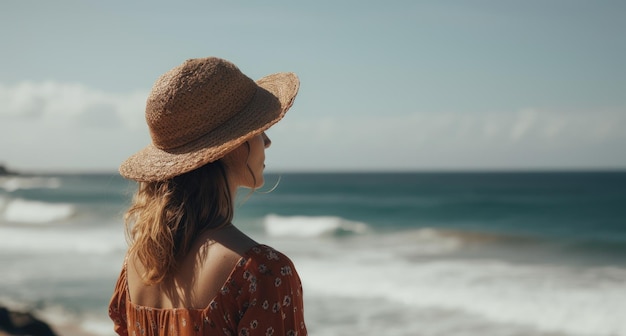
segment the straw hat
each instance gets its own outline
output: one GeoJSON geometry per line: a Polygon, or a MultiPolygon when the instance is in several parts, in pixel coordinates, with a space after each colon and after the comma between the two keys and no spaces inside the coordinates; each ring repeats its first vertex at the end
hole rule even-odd
{"type": "Polygon", "coordinates": [[[225,60],[213,57],[189,60],[162,75],[155,83],[147,100],[145,115],[152,139],[152,143],[123,162],[119,170],[122,176],[139,181],[162,181],[193,170],[218,159],[256,135],[260,134],[281,119],[292,105],[299,88],[299,80],[294,73],[277,73],[262,78],[255,82],[246,76],[233,64],[225,60]]]}

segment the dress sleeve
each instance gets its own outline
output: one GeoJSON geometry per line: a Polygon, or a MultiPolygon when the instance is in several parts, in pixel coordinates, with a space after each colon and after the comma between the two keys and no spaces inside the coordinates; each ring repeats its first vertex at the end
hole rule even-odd
{"type": "Polygon", "coordinates": [[[124,265],[115,287],[109,306],[109,310],[108,312],[109,316],[114,323],[114,331],[121,336],[128,336],[127,325],[126,307],[127,293],[126,266],[124,265]]]}
{"type": "Polygon", "coordinates": [[[246,309],[238,324],[238,335],[281,335],[300,336],[308,334],[304,320],[302,287],[300,279],[293,264],[289,258],[268,246],[261,245],[252,249],[252,256],[247,262],[243,275],[244,282],[242,287],[242,291],[247,291],[246,295],[240,296],[246,298],[246,302],[240,302],[246,309]]]}

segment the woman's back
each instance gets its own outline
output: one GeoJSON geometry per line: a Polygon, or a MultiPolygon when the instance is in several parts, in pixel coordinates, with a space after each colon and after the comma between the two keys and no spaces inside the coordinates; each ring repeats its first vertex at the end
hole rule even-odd
{"type": "Polygon", "coordinates": [[[136,335],[216,335],[306,335],[303,311],[303,303],[301,282],[291,261],[281,253],[266,245],[259,245],[250,239],[230,241],[228,234],[225,239],[236,244],[232,249],[222,242],[209,241],[194,247],[195,257],[191,253],[184,261],[174,280],[155,285],[145,285],[140,278],[141,267],[131,266],[133,258],[128,258],[115,289],[108,312],[115,323],[115,331],[122,336],[136,331],[136,335]]]}
{"type": "Polygon", "coordinates": [[[202,309],[207,307],[223,286],[238,262],[250,248],[259,244],[232,226],[229,226],[220,230],[205,232],[198,237],[188,253],[180,262],[176,272],[159,284],[147,285],[143,282],[141,275],[146,271],[143,266],[134,256],[129,256],[127,263],[127,269],[128,287],[131,301],[138,305],[157,308],[189,308],[202,309]]]}

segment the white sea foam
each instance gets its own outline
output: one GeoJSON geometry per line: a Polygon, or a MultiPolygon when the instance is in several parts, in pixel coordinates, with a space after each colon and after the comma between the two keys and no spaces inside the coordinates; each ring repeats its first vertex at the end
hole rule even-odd
{"type": "Polygon", "coordinates": [[[312,217],[302,216],[289,216],[267,215],[264,219],[265,230],[268,235],[278,237],[284,236],[297,237],[316,237],[328,235],[355,234],[367,233],[368,229],[367,225],[360,222],[350,221],[339,217],[327,216],[312,217]]]}
{"type": "Polygon", "coordinates": [[[329,251],[333,258],[310,258],[299,254],[293,258],[309,295],[383,300],[422,309],[440,309],[464,312],[497,324],[523,325],[534,329],[571,335],[626,335],[626,321],[622,318],[626,308],[626,269],[576,269],[554,266],[520,265],[491,260],[470,260],[432,259],[428,261],[414,262],[388,255],[378,260],[370,258],[365,254],[361,257],[355,255],[354,246],[350,246],[350,251],[339,248],[329,251]]]}
{"type": "Polygon", "coordinates": [[[39,253],[43,254],[60,253],[79,253],[104,254],[122,250],[126,248],[126,243],[121,227],[114,229],[107,226],[106,227],[91,229],[71,229],[49,228],[42,229],[13,227],[9,226],[5,227],[0,226],[0,250],[4,253],[16,252],[25,253],[39,253]]]}
{"type": "Polygon", "coordinates": [[[60,203],[49,203],[34,201],[29,201],[21,199],[15,199],[4,203],[6,203],[3,210],[0,206],[2,218],[6,221],[20,223],[41,224],[58,221],[69,218],[75,213],[75,209],[72,204],[60,203]]]}
{"type": "Polygon", "coordinates": [[[61,185],[59,178],[51,177],[32,177],[12,176],[7,177],[0,177],[0,189],[3,189],[9,192],[11,192],[22,189],[39,189],[43,188],[48,189],[55,189],[60,187],[61,185]]]}
{"type": "Polygon", "coordinates": [[[82,329],[89,332],[90,334],[108,336],[106,335],[111,335],[112,326],[111,325],[111,320],[108,318],[104,318],[93,316],[95,317],[91,317],[83,318],[80,324],[81,328],[82,329]]]}
{"type": "Polygon", "coordinates": [[[408,257],[417,257],[427,255],[439,255],[453,252],[459,250],[464,244],[464,237],[447,233],[431,228],[422,228],[418,229],[384,235],[379,238],[380,243],[385,245],[385,249],[396,252],[408,257]]]}
{"type": "Polygon", "coordinates": [[[107,317],[93,314],[72,312],[68,311],[61,306],[51,306],[44,309],[37,310],[37,314],[60,330],[70,333],[97,335],[112,335],[112,321],[107,317]]]}

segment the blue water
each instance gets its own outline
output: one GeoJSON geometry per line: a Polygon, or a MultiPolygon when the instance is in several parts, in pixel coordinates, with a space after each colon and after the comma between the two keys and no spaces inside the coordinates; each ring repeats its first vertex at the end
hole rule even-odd
{"type": "MultiPolygon", "coordinates": [[[[376,232],[381,233],[426,227],[522,238],[556,244],[599,262],[626,263],[626,177],[626,173],[418,173],[374,174],[282,174],[279,186],[275,192],[250,200],[242,210],[248,216],[263,216],[270,212],[285,216],[298,215],[313,216],[330,215],[365,223],[376,232]]],[[[270,176],[267,181],[275,181],[276,177],[270,176]]]]}
{"type": "MultiPolygon", "coordinates": [[[[312,335],[626,335],[626,226],[626,172],[525,172],[521,173],[405,173],[267,174],[265,187],[251,195],[242,190],[238,196],[235,224],[258,240],[282,250],[293,259],[304,282],[307,320],[312,335]],[[275,191],[264,193],[278,182],[275,191]]],[[[56,320],[70,321],[98,334],[110,335],[105,307],[126,249],[121,218],[134,190],[134,185],[114,174],[0,177],[0,268],[7,270],[0,278],[0,304],[22,304],[56,320]]]]}

